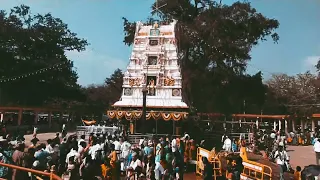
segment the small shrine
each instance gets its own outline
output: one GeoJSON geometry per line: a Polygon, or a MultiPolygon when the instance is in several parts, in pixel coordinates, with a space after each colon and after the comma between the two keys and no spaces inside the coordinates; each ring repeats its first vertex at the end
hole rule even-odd
{"type": "Polygon", "coordinates": [[[136,30],[130,61],[124,74],[122,95],[120,100],[113,105],[115,110],[109,110],[107,113],[108,117],[112,119],[125,119],[131,121],[141,119],[142,115],[143,99],[143,90],[145,87],[147,91],[146,102],[147,113],[145,118],[148,120],[157,120],[162,119],[166,121],[178,121],[186,118],[188,110],[188,105],[182,101],[182,80],[180,67],[178,63],[178,55],[175,34],[175,30],[176,20],[166,25],[160,25],[158,21],[154,21],[151,25],[145,25],[140,22],[136,22],[136,30]]]}

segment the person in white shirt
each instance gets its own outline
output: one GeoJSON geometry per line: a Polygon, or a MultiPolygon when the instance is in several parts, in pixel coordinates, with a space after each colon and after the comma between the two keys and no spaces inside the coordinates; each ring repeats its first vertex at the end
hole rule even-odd
{"type": "Polygon", "coordinates": [[[119,140],[115,138],[113,142],[114,146],[115,144],[115,149],[116,151],[120,151],[121,147],[121,145],[119,141],[117,141],[119,140]]]}
{"type": "Polygon", "coordinates": [[[127,163],[129,163],[128,160],[131,148],[131,144],[125,140],[121,140],[121,149],[120,147],[121,151],[121,158],[125,159],[124,160],[124,165],[125,169],[129,164],[127,163]]]}
{"type": "Polygon", "coordinates": [[[92,125],[88,127],[88,130],[90,134],[93,133],[94,133],[94,125],[92,125]]]}
{"type": "Polygon", "coordinates": [[[226,138],[224,141],[223,149],[226,151],[231,152],[232,145],[232,141],[231,140],[227,135],[226,138]]]}
{"type": "Polygon", "coordinates": [[[128,170],[128,173],[127,174],[129,178],[133,173],[134,172],[139,172],[137,173],[141,172],[142,168],[142,162],[138,159],[137,155],[138,154],[134,152],[133,154],[132,152],[132,160],[127,170],[128,170]]]}
{"type": "Polygon", "coordinates": [[[78,139],[78,144],[79,146],[81,142],[85,142],[85,135],[81,135],[79,141],[78,139]]]}
{"type": "Polygon", "coordinates": [[[221,141],[223,144],[227,136],[224,134],[221,138],[221,141]]]}
{"type": "Polygon", "coordinates": [[[52,146],[52,141],[53,140],[49,139],[48,138],[47,143],[45,150],[46,151],[51,154],[54,153],[54,150],[52,146]]]}
{"type": "Polygon", "coordinates": [[[87,145],[88,144],[84,141],[80,142],[80,144],[78,146],[78,152],[81,156],[83,154],[85,149],[87,145]]]}
{"type": "Polygon", "coordinates": [[[80,163],[81,160],[80,155],[78,152],[78,146],[73,146],[73,147],[67,155],[66,158],[65,162],[66,162],[67,165],[69,162],[70,157],[74,157],[74,161],[77,163],[80,163]]]}
{"type": "Polygon", "coordinates": [[[171,144],[172,149],[172,153],[176,152],[178,148],[177,146],[177,142],[176,138],[173,138],[171,144]]]}
{"type": "Polygon", "coordinates": [[[276,162],[278,165],[280,169],[280,180],[284,180],[284,172],[288,170],[288,167],[289,157],[286,151],[284,149],[283,151],[283,146],[279,146],[277,151],[276,151],[274,155],[276,162]]]}
{"type": "Polygon", "coordinates": [[[142,148],[147,142],[147,139],[145,138],[141,139],[139,141],[139,146],[142,150],[142,148]]]}
{"type": "Polygon", "coordinates": [[[318,137],[317,140],[315,142],[313,147],[315,152],[316,158],[316,164],[319,165],[320,165],[320,140],[318,137]]]}
{"type": "Polygon", "coordinates": [[[98,157],[98,152],[102,150],[100,144],[97,144],[97,142],[96,138],[93,138],[92,141],[92,145],[93,146],[89,147],[89,151],[88,154],[91,155],[92,160],[94,160],[98,158],[97,155],[98,157]]]}

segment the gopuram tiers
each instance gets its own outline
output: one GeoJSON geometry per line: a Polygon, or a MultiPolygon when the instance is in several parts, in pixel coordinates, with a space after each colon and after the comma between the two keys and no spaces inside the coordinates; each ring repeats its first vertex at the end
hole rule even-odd
{"type": "Polygon", "coordinates": [[[129,64],[123,78],[123,92],[120,100],[113,105],[114,109],[107,112],[109,118],[114,119],[122,119],[124,118],[128,120],[139,119],[142,117],[143,98],[143,89],[147,88],[146,104],[147,110],[146,119],[161,119],[178,121],[186,117],[188,109],[188,105],[182,101],[182,80],[180,68],[178,62],[178,55],[175,34],[175,29],[176,21],[170,22],[172,23],[160,26],[156,20],[153,24],[145,25],[141,22],[137,22],[136,25],[135,37],[129,64]]]}

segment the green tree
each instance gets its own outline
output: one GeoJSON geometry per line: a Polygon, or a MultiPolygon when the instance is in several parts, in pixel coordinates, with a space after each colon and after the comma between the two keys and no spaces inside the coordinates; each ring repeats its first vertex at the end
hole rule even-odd
{"type": "Polygon", "coordinates": [[[319,109],[317,104],[319,101],[319,91],[318,84],[319,80],[317,76],[308,72],[302,74],[298,74],[294,76],[290,76],[286,74],[274,74],[271,79],[269,79],[266,83],[269,89],[269,93],[273,93],[274,99],[279,105],[283,107],[282,109],[286,111],[286,113],[305,115],[311,114],[317,112],[319,109]]]}
{"type": "Polygon", "coordinates": [[[113,103],[114,103],[120,99],[122,92],[123,79],[124,75],[121,69],[116,69],[112,75],[108,78],[106,78],[105,83],[105,84],[107,87],[107,92],[106,96],[108,97],[109,101],[109,105],[113,105],[113,103]]]}
{"type": "Polygon", "coordinates": [[[35,72],[37,70],[45,68],[51,68],[45,72],[39,73],[32,76],[20,78],[7,82],[1,82],[0,86],[2,90],[2,97],[6,97],[4,103],[9,104],[29,105],[38,106],[52,99],[59,98],[72,100],[81,97],[80,86],[77,85],[77,74],[73,69],[73,63],[67,59],[65,52],[74,50],[79,51],[83,51],[88,44],[86,40],[78,38],[76,33],[72,32],[62,20],[54,17],[49,13],[43,15],[39,14],[32,14],[28,6],[23,5],[12,8],[10,12],[0,11],[0,55],[1,59],[0,74],[0,79],[14,77],[35,72]],[[58,67],[52,68],[55,64],[64,64],[58,67]]]}
{"type": "Polygon", "coordinates": [[[116,69],[113,74],[106,78],[104,84],[98,85],[91,85],[87,87],[83,88],[83,91],[86,96],[86,100],[82,103],[82,108],[87,112],[94,113],[98,115],[99,115],[111,106],[117,101],[120,99],[122,93],[123,75],[122,71],[120,69],[116,69]]]}
{"type": "MultiPolygon", "coordinates": [[[[169,21],[173,19],[177,20],[176,32],[180,63],[182,68],[184,99],[189,105],[202,112],[212,112],[219,111],[225,113],[237,112],[243,105],[243,100],[250,99],[249,103],[261,105],[265,98],[265,87],[262,83],[261,73],[251,76],[246,75],[246,69],[247,63],[251,60],[250,51],[255,46],[271,37],[274,42],[279,41],[279,35],[273,31],[278,28],[279,24],[277,20],[268,18],[255,10],[249,2],[237,2],[230,5],[225,5],[212,0],[159,0],[158,6],[166,5],[160,9],[160,20],[163,22],[169,21]],[[244,83],[248,85],[258,98],[259,103],[251,96],[242,91],[240,96],[238,90],[244,83]],[[250,86],[254,84],[259,86],[250,86]]],[[[134,40],[135,24],[124,18],[124,33],[125,31],[124,43],[128,45],[132,44],[134,40]]]]}

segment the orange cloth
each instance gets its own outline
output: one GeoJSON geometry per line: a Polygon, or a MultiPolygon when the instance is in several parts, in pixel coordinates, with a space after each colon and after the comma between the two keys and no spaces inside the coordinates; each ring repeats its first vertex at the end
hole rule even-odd
{"type": "Polygon", "coordinates": [[[300,180],[301,178],[301,172],[297,171],[295,171],[294,174],[294,180],[300,180]]]}
{"type": "Polygon", "coordinates": [[[110,155],[110,164],[114,169],[116,167],[117,155],[116,151],[112,151],[110,155]]]}
{"type": "Polygon", "coordinates": [[[107,170],[107,168],[104,163],[103,165],[102,163],[101,168],[102,175],[105,179],[106,178],[107,170]]]}
{"type": "Polygon", "coordinates": [[[87,120],[82,120],[82,122],[86,125],[90,125],[88,126],[93,125],[97,122],[94,120],[91,121],[87,120]]]}
{"type": "Polygon", "coordinates": [[[111,168],[106,166],[107,165],[103,164],[101,165],[102,173],[102,177],[103,175],[104,179],[108,179],[108,177],[109,179],[108,174],[110,174],[111,168]]]}
{"type": "Polygon", "coordinates": [[[109,154],[110,160],[110,164],[112,168],[111,169],[112,174],[111,177],[112,175],[112,180],[116,180],[118,176],[117,165],[116,166],[117,159],[117,155],[116,151],[112,151],[110,155],[109,154]]]}
{"type": "Polygon", "coordinates": [[[292,142],[292,138],[290,137],[288,137],[287,140],[290,144],[292,142]]]}

